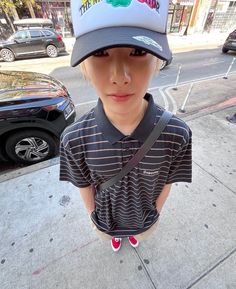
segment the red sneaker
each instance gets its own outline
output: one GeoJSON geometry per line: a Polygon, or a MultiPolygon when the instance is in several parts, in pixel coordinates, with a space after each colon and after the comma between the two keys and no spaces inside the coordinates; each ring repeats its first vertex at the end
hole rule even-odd
{"type": "Polygon", "coordinates": [[[139,241],[133,236],[129,236],[131,237],[128,237],[129,242],[131,246],[135,248],[138,247],[139,243],[139,241]]]}
{"type": "Polygon", "coordinates": [[[113,237],[111,241],[111,246],[114,252],[116,252],[120,249],[121,245],[121,241],[122,239],[121,238],[117,238],[113,237]]]}

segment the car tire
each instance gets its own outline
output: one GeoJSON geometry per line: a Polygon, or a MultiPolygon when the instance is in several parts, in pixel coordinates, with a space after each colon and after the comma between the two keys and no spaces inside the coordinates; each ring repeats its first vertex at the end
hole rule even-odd
{"type": "Polygon", "coordinates": [[[48,56],[53,58],[58,56],[58,52],[57,48],[53,45],[48,45],[46,49],[46,52],[48,56]]]}
{"type": "Polygon", "coordinates": [[[0,54],[2,59],[6,62],[11,62],[15,60],[15,56],[13,52],[9,49],[5,48],[2,49],[0,54]]]}
{"type": "Polygon", "coordinates": [[[159,60],[161,61],[160,68],[160,70],[164,69],[167,65],[167,61],[163,60],[159,60]]]}
{"type": "Polygon", "coordinates": [[[222,49],[222,53],[227,53],[229,50],[227,48],[223,47],[222,49]]]}
{"type": "Polygon", "coordinates": [[[54,138],[49,134],[45,132],[38,130],[27,130],[25,131],[19,131],[10,136],[6,141],[6,153],[10,159],[17,163],[28,164],[33,164],[47,159],[54,155],[58,152],[57,144],[54,138]]]}

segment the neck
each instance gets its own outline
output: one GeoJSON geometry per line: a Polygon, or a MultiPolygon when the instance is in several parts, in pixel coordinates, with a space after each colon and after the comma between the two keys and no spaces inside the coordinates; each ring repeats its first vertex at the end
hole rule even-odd
{"type": "Polygon", "coordinates": [[[106,115],[112,124],[120,131],[125,135],[130,135],[136,128],[140,122],[142,120],[148,105],[148,102],[144,99],[143,98],[141,105],[138,105],[134,111],[130,111],[126,113],[118,114],[111,111],[106,110],[106,108],[104,108],[106,115]]]}

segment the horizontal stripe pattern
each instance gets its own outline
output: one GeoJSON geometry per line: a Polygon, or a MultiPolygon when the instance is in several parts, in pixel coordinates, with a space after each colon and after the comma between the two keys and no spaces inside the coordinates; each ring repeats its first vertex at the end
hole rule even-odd
{"type": "MultiPolygon", "coordinates": [[[[96,210],[92,213],[91,218],[99,230],[116,237],[124,237],[139,234],[145,231],[157,221],[159,214],[155,207],[155,203],[165,184],[170,184],[176,182],[191,182],[192,174],[191,130],[184,122],[175,116],[173,116],[166,128],[151,149],[138,165],[127,175],[120,181],[111,187],[102,191],[97,191],[95,195],[96,210]]],[[[101,130],[97,124],[93,108],[92,110],[75,123],[68,127],[64,132],[61,138],[60,155],[60,180],[64,181],[68,181],[80,188],[86,187],[90,185],[96,186],[111,178],[116,175],[138,150],[142,144],[140,140],[125,136],[121,139],[113,144],[106,139],[106,134],[101,130]]],[[[157,121],[162,113],[160,107],[156,106],[157,121]]]]}

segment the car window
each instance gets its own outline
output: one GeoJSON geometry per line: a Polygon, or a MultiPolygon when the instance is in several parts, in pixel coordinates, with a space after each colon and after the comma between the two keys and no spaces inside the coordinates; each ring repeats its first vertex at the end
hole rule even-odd
{"type": "Polygon", "coordinates": [[[51,31],[47,30],[43,30],[43,32],[45,35],[46,36],[53,36],[53,33],[51,31]]]}
{"type": "Polygon", "coordinates": [[[29,36],[28,31],[19,31],[15,33],[14,38],[15,39],[20,40],[24,40],[29,38],[29,36]]]}
{"type": "Polygon", "coordinates": [[[43,36],[40,30],[31,30],[30,32],[29,30],[31,38],[38,38],[43,36]]]}

